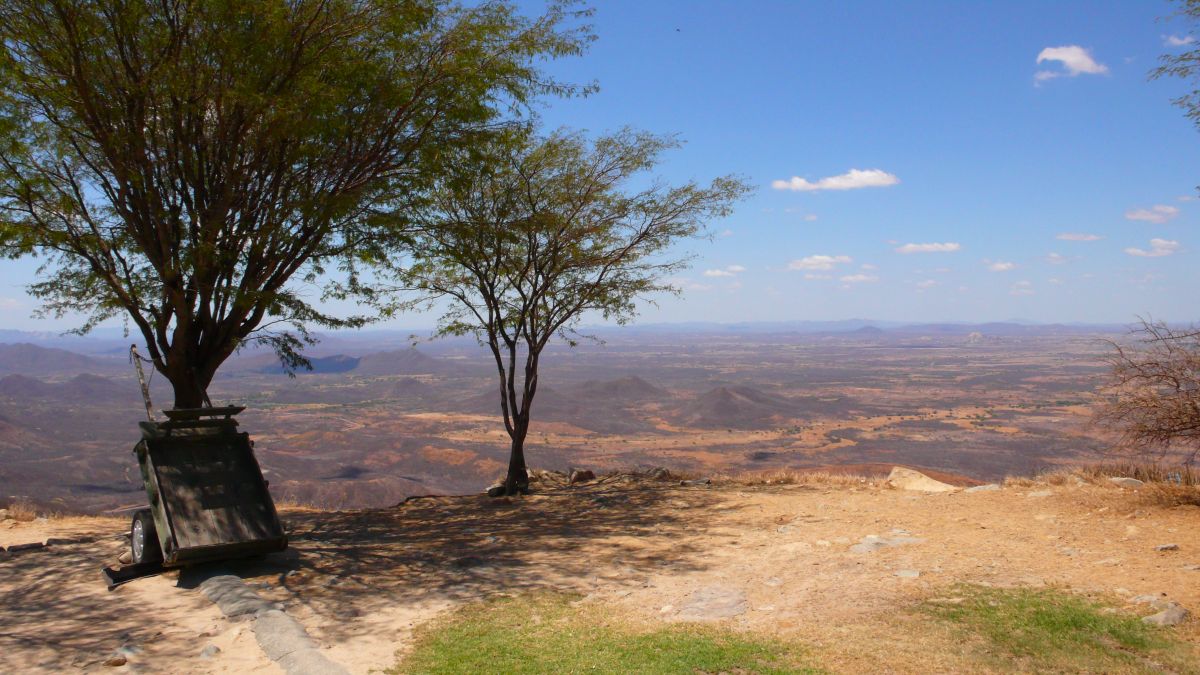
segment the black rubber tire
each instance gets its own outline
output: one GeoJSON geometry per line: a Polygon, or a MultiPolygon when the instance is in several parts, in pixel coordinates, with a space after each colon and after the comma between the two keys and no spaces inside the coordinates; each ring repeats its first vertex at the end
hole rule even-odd
{"type": "Polygon", "coordinates": [[[130,541],[133,564],[144,563],[160,562],[164,559],[153,516],[148,508],[135,513],[131,524],[130,541]]]}

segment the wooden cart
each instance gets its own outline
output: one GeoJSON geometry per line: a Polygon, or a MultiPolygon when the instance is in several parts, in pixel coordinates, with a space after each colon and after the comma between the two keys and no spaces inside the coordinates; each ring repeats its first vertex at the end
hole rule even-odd
{"type": "Polygon", "coordinates": [[[140,422],[142,437],[134,449],[151,506],[134,513],[130,537],[134,565],[144,567],[177,567],[202,562],[259,555],[286,549],[287,540],[247,433],[239,432],[235,417],[243,407],[166,410],[167,421],[140,422]]]}

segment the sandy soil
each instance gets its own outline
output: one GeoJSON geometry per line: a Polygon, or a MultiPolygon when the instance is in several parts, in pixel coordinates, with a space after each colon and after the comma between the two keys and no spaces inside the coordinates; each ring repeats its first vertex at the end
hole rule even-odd
{"type": "MultiPolygon", "coordinates": [[[[410,638],[413,627],[456,605],[492,595],[543,589],[575,592],[613,607],[631,621],[678,621],[706,610],[698,601],[705,597],[733,598],[726,625],[805,641],[824,666],[840,671],[953,672],[969,667],[956,636],[910,610],[922,599],[953,596],[955,584],[1050,585],[1103,596],[1118,604],[1135,595],[1163,593],[1195,611],[1200,609],[1200,508],[1149,506],[1136,492],[1105,485],[1007,487],[995,492],[922,494],[871,486],[682,487],[669,483],[617,479],[509,500],[468,497],[419,499],[393,509],[328,513],[294,508],[283,513],[293,542],[287,555],[228,567],[268,599],[279,602],[304,626],[329,657],[359,674],[390,666],[410,638]],[[850,550],[868,535],[919,540],[868,552],[850,550]],[[1178,551],[1158,552],[1155,545],[1177,543],[1178,551]]],[[[68,541],[0,560],[0,669],[52,672],[76,669],[122,672],[280,672],[260,653],[246,622],[229,622],[193,588],[208,569],[135,581],[109,594],[98,571],[123,549],[125,521],[89,518],[0,525],[0,547],[52,538],[68,541]],[[101,662],[124,645],[129,664],[106,669],[101,662]],[[209,643],[222,650],[207,659],[199,654],[209,643]]],[[[1173,629],[1182,637],[1200,646],[1200,620],[1173,629]]]]}

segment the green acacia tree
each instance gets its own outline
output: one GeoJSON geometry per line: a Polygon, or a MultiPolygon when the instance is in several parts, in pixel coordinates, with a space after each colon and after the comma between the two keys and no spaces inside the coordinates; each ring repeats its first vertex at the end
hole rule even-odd
{"type": "Polygon", "coordinates": [[[344,290],[362,290],[355,261],[370,256],[380,234],[438,172],[439,158],[524,110],[537,96],[586,92],[547,77],[538,65],[548,59],[581,53],[592,36],[574,5],[552,2],[545,14],[529,19],[504,0],[468,7],[444,0],[5,0],[0,9],[0,255],[40,255],[46,261],[30,290],[49,315],[84,315],[80,333],[123,313],[144,339],[154,366],[173,384],[176,407],[199,407],[218,368],[238,347],[255,342],[271,345],[289,369],[306,363],[298,350],[310,340],[305,326],[353,326],[363,318],[331,316],[313,303],[336,267],[344,290]]]}
{"type": "Polygon", "coordinates": [[[541,139],[527,131],[492,135],[491,142],[454,155],[410,225],[415,235],[412,263],[396,271],[404,291],[421,298],[450,301],[439,326],[441,334],[474,335],[494,356],[503,421],[512,444],[504,488],[506,494],[527,490],[528,478],[524,450],[543,350],[556,337],[575,345],[580,320],[588,316],[624,323],[636,315],[638,301],[657,293],[676,291],[665,277],[684,266],[687,260],[672,247],[701,233],[706,221],[726,216],[749,188],[735,177],[722,177],[705,186],[692,182],[674,187],[645,175],[677,141],[673,138],[626,130],[588,142],[581,134],[559,133],[541,139]]]}

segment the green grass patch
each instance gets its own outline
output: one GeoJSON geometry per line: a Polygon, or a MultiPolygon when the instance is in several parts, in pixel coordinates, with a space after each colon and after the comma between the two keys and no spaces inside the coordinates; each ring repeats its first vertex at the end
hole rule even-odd
{"type": "Polygon", "coordinates": [[[1193,646],[1174,638],[1168,631],[1145,624],[1138,617],[1122,611],[1112,611],[1096,601],[1060,590],[1046,589],[1004,589],[970,586],[954,588],[953,597],[929,601],[921,606],[921,611],[953,624],[974,637],[967,642],[979,647],[985,660],[995,660],[998,669],[1043,672],[1163,672],[1200,673],[1193,646]]]}
{"type": "Polygon", "coordinates": [[[621,622],[620,617],[590,603],[572,604],[573,598],[560,595],[537,595],[494,600],[464,608],[417,631],[413,650],[388,672],[410,674],[507,673],[759,673],[763,675],[782,673],[814,673],[819,671],[806,667],[801,650],[783,642],[706,626],[676,625],[650,629],[621,622]]]}

